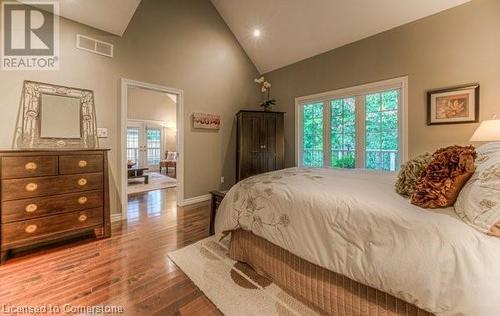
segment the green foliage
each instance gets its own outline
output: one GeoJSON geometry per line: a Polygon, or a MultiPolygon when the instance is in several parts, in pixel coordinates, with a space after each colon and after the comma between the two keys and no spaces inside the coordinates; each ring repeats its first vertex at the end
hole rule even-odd
{"type": "Polygon", "coordinates": [[[339,157],[334,157],[334,155],[332,152],[332,161],[331,165],[332,167],[341,168],[355,168],[356,163],[355,158],[355,153],[351,152],[352,153],[348,153],[342,154],[339,159],[339,157]]]}
{"type": "Polygon", "coordinates": [[[316,103],[314,104],[305,105],[303,111],[303,150],[304,148],[303,162],[304,166],[313,167],[319,167],[323,166],[323,103],[316,103]]]}

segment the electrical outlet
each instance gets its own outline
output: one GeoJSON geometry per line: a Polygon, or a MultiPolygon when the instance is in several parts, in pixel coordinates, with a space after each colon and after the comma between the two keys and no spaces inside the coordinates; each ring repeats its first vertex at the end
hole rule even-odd
{"type": "Polygon", "coordinates": [[[220,178],[221,184],[224,184],[225,182],[225,178],[223,177],[220,178]]]}
{"type": "Polygon", "coordinates": [[[97,128],[97,136],[100,138],[108,138],[108,129],[106,128],[97,128]]]}

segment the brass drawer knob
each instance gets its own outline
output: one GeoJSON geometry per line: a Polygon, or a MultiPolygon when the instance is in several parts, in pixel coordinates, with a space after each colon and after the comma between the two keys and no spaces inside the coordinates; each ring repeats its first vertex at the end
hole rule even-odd
{"type": "Polygon", "coordinates": [[[88,198],[84,196],[83,196],[78,199],[78,203],[82,205],[86,203],[88,200],[88,198]]]}
{"type": "Polygon", "coordinates": [[[38,166],[37,165],[35,162],[30,162],[25,164],[25,170],[29,171],[33,171],[37,169],[38,166]]]}
{"type": "Polygon", "coordinates": [[[87,179],[83,178],[82,178],[78,180],[78,185],[83,186],[85,186],[87,183],[88,182],[87,179]]]}
{"type": "Polygon", "coordinates": [[[81,168],[85,168],[88,164],[88,162],[84,160],[80,160],[78,163],[78,166],[81,168]]]}
{"type": "Polygon", "coordinates": [[[83,214],[79,216],[78,219],[79,222],[84,222],[86,221],[88,217],[84,214],[83,214]]]}
{"type": "Polygon", "coordinates": [[[35,225],[31,224],[33,225],[29,225],[25,228],[25,232],[30,234],[35,232],[37,229],[38,228],[37,225],[35,225]]]}
{"type": "Polygon", "coordinates": [[[36,183],[29,183],[25,186],[25,190],[28,192],[33,192],[37,190],[38,186],[36,183]]]}
{"type": "Polygon", "coordinates": [[[38,208],[39,207],[35,204],[30,204],[25,207],[25,211],[28,213],[32,213],[35,212],[38,208]]]}

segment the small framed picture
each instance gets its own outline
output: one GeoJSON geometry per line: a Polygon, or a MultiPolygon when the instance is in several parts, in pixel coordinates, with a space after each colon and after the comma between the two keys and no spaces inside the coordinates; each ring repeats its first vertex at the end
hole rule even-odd
{"type": "Polygon", "coordinates": [[[221,119],[220,115],[209,114],[203,113],[193,113],[193,128],[198,129],[206,129],[219,130],[221,125],[221,119]]]}
{"type": "Polygon", "coordinates": [[[450,124],[468,123],[479,122],[479,84],[469,84],[460,86],[437,90],[427,92],[427,125],[450,124]]]}

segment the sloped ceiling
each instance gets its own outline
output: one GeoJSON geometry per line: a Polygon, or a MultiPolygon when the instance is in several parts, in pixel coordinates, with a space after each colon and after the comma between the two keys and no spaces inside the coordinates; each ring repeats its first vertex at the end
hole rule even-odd
{"type": "Polygon", "coordinates": [[[260,72],[265,73],[313,56],[376,34],[462,4],[471,0],[311,0],[211,0],[219,12],[260,72]],[[262,32],[260,37],[256,38],[251,34],[256,28],[262,32]]]}
{"type": "MultiPolygon", "coordinates": [[[[142,0],[61,0],[59,3],[60,16],[119,36],[123,35],[128,25],[141,1],[142,0]]],[[[32,5],[36,7],[34,0],[19,0],[20,2],[32,5]]]]}

